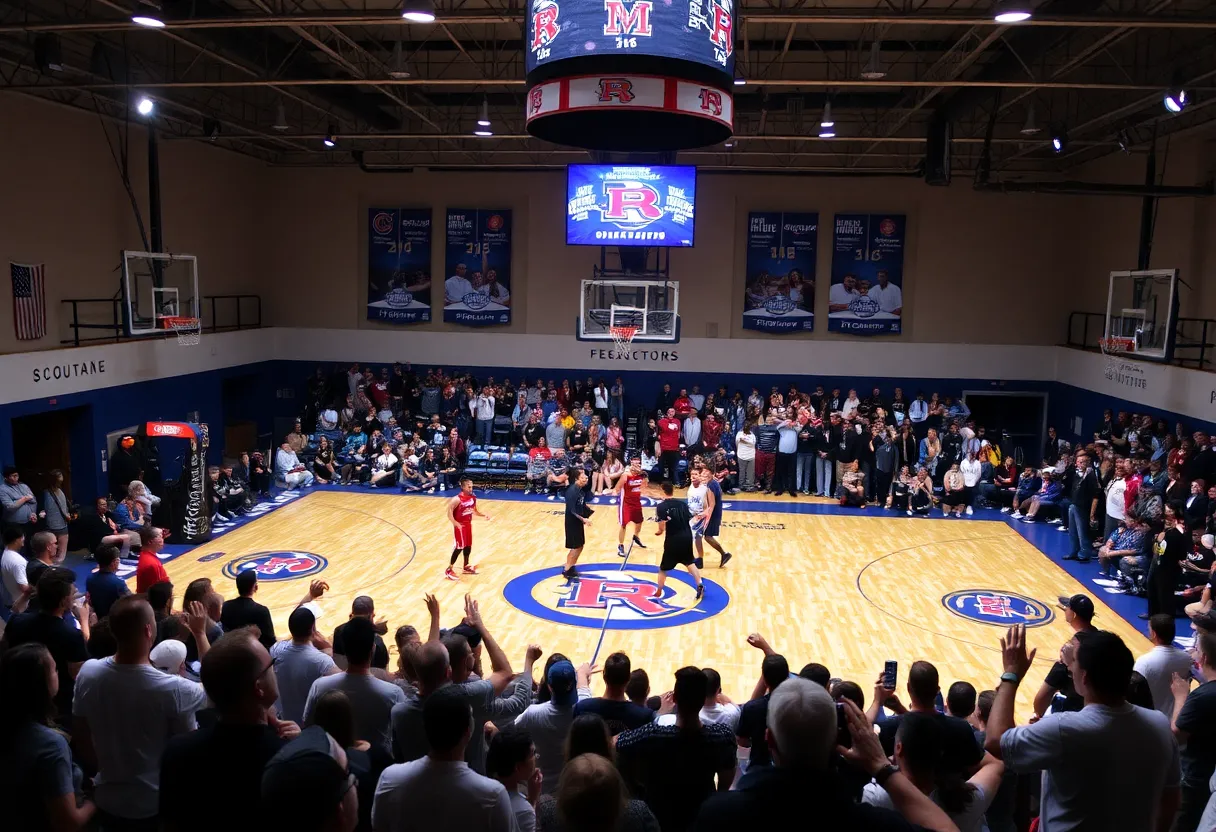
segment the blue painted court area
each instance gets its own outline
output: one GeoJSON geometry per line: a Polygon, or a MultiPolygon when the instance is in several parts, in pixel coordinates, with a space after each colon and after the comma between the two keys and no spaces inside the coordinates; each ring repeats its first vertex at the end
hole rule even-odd
{"type": "MultiPolygon", "coordinates": [[[[994,509],[980,509],[971,517],[945,521],[960,523],[979,520],[1001,522],[1009,526],[1041,552],[1051,565],[1044,564],[1045,569],[1060,569],[1081,583],[1089,594],[1104,601],[1111,609],[1140,631],[1147,633],[1147,623],[1137,616],[1148,609],[1146,599],[1124,594],[1093,582],[1099,574],[1096,559],[1084,564],[1061,560],[1068,551],[1068,535],[1060,531],[1060,526],[1043,523],[1028,524],[1011,518],[994,509]]],[[[909,522],[924,522],[924,517],[905,517],[898,512],[872,507],[864,509],[845,508],[835,504],[809,500],[780,502],[739,499],[729,496],[724,499],[724,510],[803,515],[872,516],[903,519],[909,522]]],[[[448,499],[455,494],[455,490],[431,495],[414,492],[403,494],[398,491],[352,486],[314,486],[307,491],[275,491],[272,501],[259,504],[249,514],[215,525],[214,540],[314,491],[364,492],[390,496],[413,496],[448,499]]],[[[523,494],[519,491],[475,489],[479,497],[496,500],[524,502],[548,502],[545,496],[523,494]]],[[[167,563],[196,547],[190,544],[172,543],[166,545],[160,559],[167,563]]],[[[81,587],[94,568],[90,561],[73,564],[81,587]]],[[[123,562],[118,574],[125,579],[134,575],[135,560],[123,562]]],[[[611,505],[609,498],[601,497],[590,505],[611,505]]],[[[992,584],[999,587],[1000,575],[994,575],[992,584]]],[[[936,512],[928,519],[943,520],[936,512]]]]}

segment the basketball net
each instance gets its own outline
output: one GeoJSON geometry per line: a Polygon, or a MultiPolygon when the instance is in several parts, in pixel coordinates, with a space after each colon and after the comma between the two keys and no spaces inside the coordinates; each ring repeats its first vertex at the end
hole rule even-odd
{"type": "Polygon", "coordinates": [[[1121,337],[1103,337],[1098,339],[1100,348],[1106,359],[1106,377],[1110,378],[1119,371],[1120,365],[1128,362],[1128,358],[1134,345],[1134,339],[1121,337]]]}
{"type": "Polygon", "coordinates": [[[628,326],[610,326],[609,331],[618,353],[623,353],[627,352],[638,330],[638,327],[628,326]]]}
{"type": "Polygon", "coordinates": [[[196,346],[200,343],[201,329],[201,323],[200,318],[176,316],[167,316],[162,319],[166,327],[174,331],[179,346],[196,346]]]}

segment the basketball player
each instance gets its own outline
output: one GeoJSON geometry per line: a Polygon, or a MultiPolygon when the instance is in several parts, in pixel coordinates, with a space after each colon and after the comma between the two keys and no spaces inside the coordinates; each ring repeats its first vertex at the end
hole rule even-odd
{"type": "Polygon", "coordinates": [[[620,526],[618,536],[618,556],[624,558],[626,554],[623,543],[625,538],[627,526],[633,523],[633,544],[641,548],[646,548],[639,537],[643,517],[641,499],[642,489],[647,481],[647,476],[641,465],[641,454],[639,450],[632,458],[629,467],[619,479],[613,493],[618,497],[618,520],[620,526]]]}
{"type": "Polygon", "coordinates": [[[655,536],[666,534],[656,589],[653,597],[661,597],[665,585],[667,573],[680,564],[684,565],[696,582],[696,599],[701,600],[704,590],[699,571],[695,564],[693,553],[693,541],[688,504],[672,497],[674,489],[670,481],[664,480],[662,487],[666,498],[657,506],[656,519],[659,525],[655,536]]]}
{"type": "MultiPolygon", "coordinates": [[[[706,505],[707,488],[705,482],[707,471],[703,464],[698,461],[690,466],[689,473],[689,487],[686,495],[686,499],[690,520],[690,527],[694,542],[698,549],[710,514],[709,510],[706,505]]],[[[701,564],[698,556],[697,568],[701,568],[701,564]]]]}
{"type": "Polygon", "coordinates": [[[719,534],[722,515],[722,492],[720,484],[710,469],[706,467],[701,470],[701,479],[707,489],[704,512],[708,518],[701,535],[694,537],[697,558],[696,563],[698,569],[703,568],[703,540],[719,553],[721,557],[719,567],[724,567],[732,557],[731,553],[725,551],[715,538],[719,534]]]}
{"type": "Polygon", "coordinates": [[[476,515],[488,521],[490,517],[477,509],[477,499],[473,493],[472,480],[463,476],[460,480],[460,493],[448,501],[447,513],[449,521],[453,526],[455,543],[449,566],[445,571],[445,578],[452,581],[461,580],[453,568],[459,555],[463,555],[463,566],[462,573],[466,575],[474,575],[479,574],[475,566],[470,565],[469,561],[472,544],[472,516],[476,515]]]}
{"type": "Polygon", "coordinates": [[[577,472],[575,481],[567,488],[565,496],[565,544],[568,550],[563,577],[569,580],[577,577],[575,566],[585,544],[585,527],[590,525],[593,512],[586,504],[586,494],[585,490],[588,480],[586,471],[580,468],[577,472]]]}

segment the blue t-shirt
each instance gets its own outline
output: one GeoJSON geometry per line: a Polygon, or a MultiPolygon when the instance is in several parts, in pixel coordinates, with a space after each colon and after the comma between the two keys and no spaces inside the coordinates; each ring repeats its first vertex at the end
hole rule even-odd
{"type": "Polygon", "coordinates": [[[722,515],[722,492],[721,487],[716,479],[710,478],[707,485],[708,489],[714,496],[714,504],[709,522],[709,527],[714,527],[720,524],[722,515]]]}
{"type": "Polygon", "coordinates": [[[9,751],[0,761],[0,799],[5,807],[6,828],[35,831],[52,829],[46,807],[47,801],[75,792],[78,781],[78,771],[73,764],[67,742],[62,735],[40,724],[27,723],[18,728],[9,751]]]}
{"type": "Polygon", "coordinates": [[[90,604],[100,618],[107,616],[113,603],[122,597],[130,593],[127,583],[112,572],[96,572],[87,577],[86,588],[90,604]]]}

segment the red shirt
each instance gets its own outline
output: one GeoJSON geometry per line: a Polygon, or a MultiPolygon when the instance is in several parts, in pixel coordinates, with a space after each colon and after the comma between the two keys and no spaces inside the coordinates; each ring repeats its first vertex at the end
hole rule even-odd
{"type": "Polygon", "coordinates": [[[678,451],[680,440],[680,423],[678,419],[664,417],[658,421],[660,450],[665,452],[670,451],[678,451]]]}
{"type": "Polygon", "coordinates": [[[155,553],[145,550],[139,556],[136,574],[136,593],[146,593],[150,587],[157,583],[169,581],[169,577],[160,560],[155,553]]]}
{"type": "Polygon", "coordinates": [[[681,396],[676,399],[673,405],[676,411],[677,415],[687,415],[695,411],[694,410],[690,398],[686,396],[681,396]]]}
{"type": "Polygon", "coordinates": [[[703,421],[701,441],[704,446],[708,448],[717,448],[723,428],[723,423],[716,419],[711,420],[707,419],[703,421]]]}
{"type": "Polygon", "coordinates": [[[633,506],[640,506],[641,502],[642,490],[647,480],[647,476],[644,471],[640,473],[635,477],[630,470],[626,470],[623,480],[625,484],[622,490],[621,499],[622,503],[633,506]]]}
{"type": "Polygon", "coordinates": [[[390,397],[387,380],[379,380],[370,386],[370,397],[379,408],[383,409],[387,406],[390,397]]]}
{"type": "Polygon", "coordinates": [[[545,459],[551,458],[551,452],[546,446],[545,448],[539,447],[534,447],[529,450],[529,458],[543,457],[545,459]]]}
{"type": "Polygon", "coordinates": [[[459,505],[454,513],[456,521],[463,526],[467,526],[471,525],[473,513],[476,505],[477,499],[473,494],[464,494],[462,493],[458,495],[459,505]]]}

